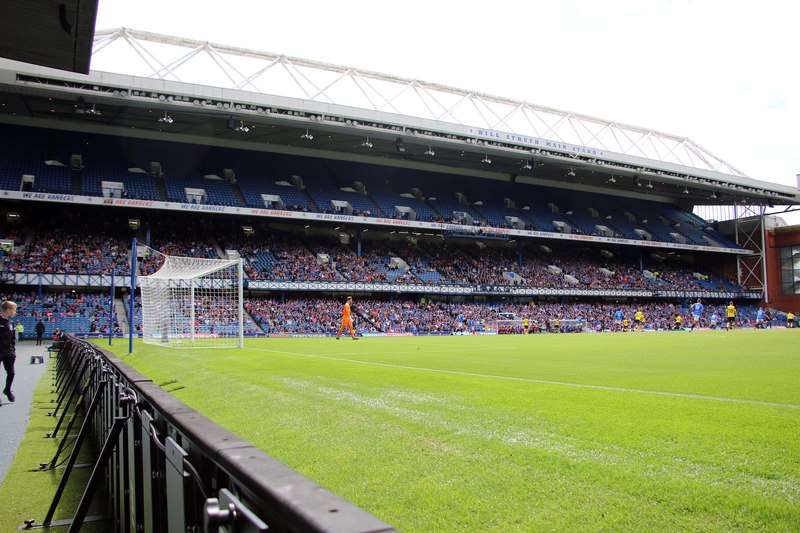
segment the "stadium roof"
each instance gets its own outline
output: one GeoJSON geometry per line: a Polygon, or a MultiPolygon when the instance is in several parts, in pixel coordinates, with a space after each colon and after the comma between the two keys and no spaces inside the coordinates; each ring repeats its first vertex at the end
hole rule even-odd
{"type": "Polygon", "coordinates": [[[0,121],[41,126],[243,147],[249,149],[336,158],[554,185],[642,195],[690,206],[697,204],[799,204],[800,192],[794,188],[755,180],[687,138],[594,117],[429,83],[286,56],[121,28],[95,33],[91,73],[86,76],[0,59],[0,121]]]}
{"type": "Polygon", "coordinates": [[[506,132],[519,136],[533,137],[720,172],[741,177],[748,177],[733,166],[687,138],[586,115],[391,75],[200,41],[171,37],[122,28],[96,33],[92,61],[94,70],[131,74],[148,78],[206,85],[347,106],[473,127],[481,130],[506,132]]]}

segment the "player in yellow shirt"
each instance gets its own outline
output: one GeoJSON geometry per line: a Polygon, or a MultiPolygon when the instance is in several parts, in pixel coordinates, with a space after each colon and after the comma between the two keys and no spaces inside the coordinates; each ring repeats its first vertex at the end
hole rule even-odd
{"type": "Polygon", "coordinates": [[[787,314],[787,328],[794,328],[795,326],[795,316],[790,310],[787,314]]]}
{"type": "Polygon", "coordinates": [[[641,310],[637,310],[634,316],[634,329],[637,331],[643,331],[645,322],[644,315],[641,310]]]}
{"type": "Polygon", "coordinates": [[[682,328],[682,315],[678,313],[675,317],[674,329],[677,330],[681,330],[682,328]]]}
{"type": "Polygon", "coordinates": [[[629,329],[629,321],[627,317],[622,320],[622,330],[623,332],[627,332],[629,329]]]}
{"type": "Polygon", "coordinates": [[[737,312],[735,307],[733,301],[730,301],[728,306],[727,306],[725,311],[726,315],[726,330],[731,330],[735,328],[735,323],[737,312]]]}

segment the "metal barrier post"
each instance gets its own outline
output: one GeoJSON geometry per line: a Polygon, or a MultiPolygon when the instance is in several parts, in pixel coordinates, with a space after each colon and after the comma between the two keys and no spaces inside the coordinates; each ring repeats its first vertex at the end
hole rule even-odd
{"type": "Polygon", "coordinates": [[[183,466],[184,461],[188,455],[186,451],[182,449],[172,437],[166,437],[165,442],[167,465],[166,474],[168,529],[169,533],[183,533],[187,531],[186,516],[186,485],[189,477],[183,466]]]}
{"type": "MultiPolygon", "coordinates": [[[[102,379],[99,384],[98,389],[94,397],[90,406],[90,412],[87,413],[82,425],[66,467],[47,514],[43,522],[44,526],[49,526],[52,521],[53,517],[70,475],[75,464],[82,444],[88,434],[92,412],[97,408],[106,386],[108,380],[102,379]]],[[[58,455],[58,453],[51,463],[51,469],[58,455]]]]}
{"type": "Polygon", "coordinates": [[[72,400],[75,392],[79,387],[79,380],[74,378],[74,377],[82,374],[84,366],[88,363],[88,359],[84,359],[80,364],[73,366],[67,381],[63,385],[63,389],[61,389],[55,410],[49,416],[56,416],[64,401],[65,400],[67,391],[72,391],[67,404],[72,400]]]}

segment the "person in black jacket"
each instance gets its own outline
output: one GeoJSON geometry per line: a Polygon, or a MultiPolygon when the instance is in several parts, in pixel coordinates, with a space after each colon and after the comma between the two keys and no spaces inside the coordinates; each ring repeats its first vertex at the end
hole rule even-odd
{"type": "Polygon", "coordinates": [[[11,389],[15,374],[14,367],[16,357],[15,346],[16,341],[15,330],[15,326],[11,319],[16,315],[17,309],[16,303],[9,301],[4,301],[0,306],[0,361],[6,372],[6,383],[3,392],[10,402],[14,402],[15,397],[11,389]]]}
{"type": "Polygon", "coordinates": [[[36,345],[38,346],[42,345],[44,333],[45,333],[45,326],[42,320],[39,319],[35,327],[36,335],[37,333],[37,338],[36,345]]]}

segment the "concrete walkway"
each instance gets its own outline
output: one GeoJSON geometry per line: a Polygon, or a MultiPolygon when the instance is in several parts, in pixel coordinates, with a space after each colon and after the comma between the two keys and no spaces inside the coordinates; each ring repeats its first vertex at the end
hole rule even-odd
{"type": "MultiPolygon", "coordinates": [[[[48,353],[46,349],[53,341],[47,338],[42,346],[35,346],[35,339],[17,343],[16,353],[15,378],[12,388],[16,398],[14,403],[9,402],[5,395],[0,395],[3,402],[0,406],[0,483],[1,485],[15,455],[28,423],[31,410],[33,391],[47,368],[48,353]],[[34,355],[43,356],[44,364],[30,364],[30,358],[34,355]]],[[[5,384],[5,373],[0,366],[0,391],[5,384]]]]}

